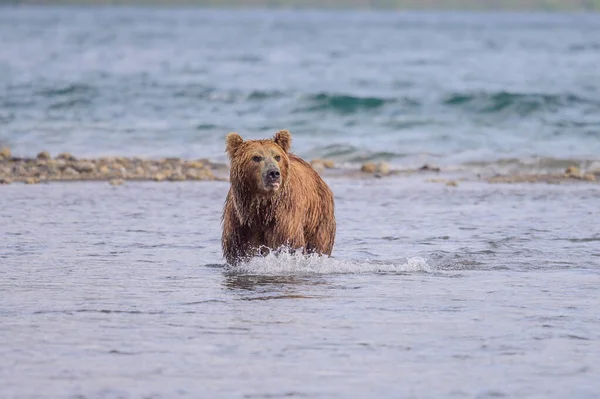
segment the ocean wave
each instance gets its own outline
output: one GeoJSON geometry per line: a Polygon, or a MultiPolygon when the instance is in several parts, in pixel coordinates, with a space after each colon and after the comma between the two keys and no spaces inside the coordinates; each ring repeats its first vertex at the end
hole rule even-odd
{"type": "Polygon", "coordinates": [[[527,158],[504,158],[488,161],[476,161],[464,162],[455,168],[459,169],[477,171],[486,170],[490,170],[498,172],[505,172],[517,173],[521,172],[536,173],[546,173],[563,171],[567,168],[573,166],[579,167],[583,171],[600,169],[600,159],[568,158],[542,157],[529,157],[527,158]]]}
{"type": "Polygon", "coordinates": [[[595,102],[583,97],[571,94],[546,94],[524,93],[513,93],[505,91],[485,93],[453,93],[444,98],[442,102],[444,106],[464,108],[469,111],[486,114],[501,112],[511,110],[522,116],[529,115],[537,111],[557,111],[560,107],[575,106],[579,106],[583,104],[590,104],[595,102]]]}
{"type": "Polygon", "coordinates": [[[373,151],[347,144],[333,144],[315,149],[308,154],[312,158],[332,159],[339,162],[356,163],[372,161],[389,161],[393,159],[397,159],[404,158],[408,154],[388,151],[373,151]]]}
{"type": "Polygon", "coordinates": [[[39,94],[44,97],[51,98],[69,96],[77,96],[84,97],[98,94],[97,93],[97,89],[93,86],[88,84],[82,83],[70,83],[70,84],[54,87],[49,87],[43,88],[39,90],[39,94]]]}
{"type": "Polygon", "coordinates": [[[377,97],[362,97],[350,95],[345,95],[322,93],[310,95],[307,98],[308,105],[299,109],[302,112],[315,112],[332,111],[346,114],[366,110],[366,111],[378,109],[387,104],[396,102],[396,100],[377,97]]]}
{"type": "MultiPolygon", "coordinates": [[[[213,102],[220,102],[229,103],[249,101],[261,101],[278,98],[284,95],[282,92],[275,90],[239,90],[235,89],[229,90],[224,90],[201,85],[196,85],[183,88],[179,88],[175,90],[171,89],[172,95],[177,98],[191,98],[199,100],[205,100],[213,102]]],[[[170,91],[167,87],[165,90],[170,91]]]]}

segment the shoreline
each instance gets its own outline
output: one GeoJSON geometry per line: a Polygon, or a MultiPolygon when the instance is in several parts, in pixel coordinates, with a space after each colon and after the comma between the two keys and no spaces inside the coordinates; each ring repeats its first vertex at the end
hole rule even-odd
{"type": "MultiPolygon", "coordinates": [[[[32,184],[62,182],[107,182],[113,185],[120,185],[128,181],[147,181],[164,182],[187,181],[229,181],[229,166],[224,163],[213,162],[207,159],[193,159],[171,158],[153,159],[117,156],[113,157],[79,158],[69,153],[61,153],[54,157],[44,150],[34,157],[15,157],[7,147],[0,149],[0,185],[16,183],[32,184]]],[[[333,161],[324,159],[307,160],[320,175],[332,178],[367,179],[422,176],[425,182],[443,184],[456,187],[462,182],[482,182],[492,184],[544,183],[549,184],[600,184],[600,170],[582,172],[575,166],[570,166],[561,173],[520,173],[483,175],[476,173],[458,173],[444,170],[427,164],[415,169],[393,169],[385,162],[366,162],[358,168],[342,168],[333,161]]]]}

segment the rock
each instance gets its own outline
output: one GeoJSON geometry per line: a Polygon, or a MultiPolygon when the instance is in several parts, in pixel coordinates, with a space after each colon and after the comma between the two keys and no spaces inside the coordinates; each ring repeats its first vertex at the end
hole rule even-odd
{"type": "Polygon", "coordinates": [[[164,173],[158,173],[153,176],[153,180],[158,181],[163,181],[167,178],[166,177],[164,173]]]}
{"type": "Polygon", "coordinates": [[[207,168],[203,169],[203,180],[215,180],[216,178],[214,174],[210,168],[206,167],[207,168]]]}
{"type": "Polygon", "coordinates": [[[55,163],[55,165],[59,170],[63,171],[67,168],[68,164],[68,162],[67,161],[63,159],[61,159],[54,161],[55,163]]]}
{"type": "Polygon", "coordinates": [[[36,184],[40,183],[40,179],[36,177],[27,177],[24,181],[25,184],[36,184]]]}
{"type": "Polygon", "coordinates": [[[186,176],[178,170],[176,170],[169,175],[168,178],[169,181],[182,181],[186,180],[186,176]]]}
{"type": "Polygon", "coordinates": [[[361,172],[368,173],[375,173],[377,169],[377,165],[376,164],[372,162],[367,162],[369,163],[364,163],[361,167],[361,172]]]}
{"type": "Polygon", "coordinates": [[[98,172],[100,176],[101,177],[105,177],[109,174],[110,170],[108,166],[106,165],[101,165],[99,169],[98,168],[98,172]]]}
{"type": "Polygon", "coordinates": [[[0,178],[0,185],[7,185],[12,183],[12,180],[10,178],[6,177],[2,178],[0,178]]]}
{"type": "Polygon", "coordinates": [[[15,177],[22,177],[26,175],[27,175],[27,170],[23,164],[18,164],[12,167],[12,175],[15,177]]]}
{"type": "Polygon", "coordinates": [[[68,161],[76,161],[76,158],[71,154],[67,152],[62,152],[64,153],[60,153],[56,158],[56,159],[60,159],[68,161]]]}
{"type": "Polygon", "coordinates": [[[36,156],[36,166],[42,168],[48,168],[46,169],[55,168],[56,166],[56,161],[52,160],[53,159],[37,158],[36,156]]]}
{"type": "Polygon", "coordinates": [[[204,163],[200,161],[190,161],[185,163],[185,166],[189,168],[200,169],[204,168],[204,163]]]}
{"type": "Polygon", "coordinates": [[[452,187],[456,187],[458,186],[458,182],[453,180],[446,182],[446,186],[452,187]]]}
{"type": "Polygon", "coordinates": [[[96,167],[95,166],[92,162],[86,161],[78,161],[73,163],[72,168],[76,170],[77,172],[82,173],[90,173],[94,172],[96,167]]]}
{"type": "Polygon", "coordinates": [[[331,169],[335,167],[335,164],[333,160],[323,159],[316,159],[311,161],[311,165],[319,164],[323,166],[323,167],[327,169],[331,169]]]}
{"type": "Polygon", "coordinates": [[[581,173],[580,172],[579,168],[578,168],[574,166],[569,166],[565,171],[564,173],[569,177],[579,177],[581,173]]]}
{"type": "Polygon", "coordinates": [[[390,172],[390,168],[388,163],[386,162],[380,162],[377,166],[377,172],[382,175],[388,175],[390,172]]]}
{"type": "Polygon", "coordinates": [[[145,175],[146,174],[144,169],[142,166],[138,166],[135,170],[134,172],[134,176],[138,178],[143,178],[145,175]]]}
{"type": "Polygon", "coordinates": [[[115,186],[119,186],[123,184],[124,184],[125,181],[122,179],[111,179],[109,182],[109,184],[115,186]]]}
{"type": "Polygon", "coordinates": [[[46,161],[51,159],[51,157],[50,153],[46,151],[41,151],[43,152],[38,153],[36,158],[39,160],[43,160],[46,161]]]}
{"type": "Polygon", "coordinates": [[[417,170],[421,171],[425,171],[440,172],[440,168],[439,167],[431,166],[427,164],[424,165],[417,170]]]}
{"type": "Polygon", "coordinates": [[[65,178],[72,180],[78,177],[79,177],[79,172],[78,172],[73,168],[70,165],[63,170],[62,175],[65,178]]]}
{"type": "Polygon", "coordinates": [[[582,177],[583,180],[590,181],[596,181],[596,176],[593,174],[591,174],[587,173],[589,174],[584,174],[582,177]]]}
{"type": "Polygon", "coordinates": [[[4,160],[2,159],[9,160],[11,157],[11,150],[7,147],[3,147],[0,151],[0,160],[4,160]]]}
{"type": "Polygon", "coordinates": [[[203,180],[204,178],[203,170],[201,169],[188,169],[185,174],[185,178],[192,180],[203,180]]]}

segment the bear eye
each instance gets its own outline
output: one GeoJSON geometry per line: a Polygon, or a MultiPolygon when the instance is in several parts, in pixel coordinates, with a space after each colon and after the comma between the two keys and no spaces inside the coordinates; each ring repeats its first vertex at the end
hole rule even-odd
{"type": "Polygon", "coordinates": [[[277,162],[279,162],[281,160],[281,156],[277,155],[274,157],[277,162]]]}
{"type": "Polygon", "coordinates": [[[254,162],[259,162],[261,161],[261,157],[259,156],[254,156],[253,159],[254,162]]]}

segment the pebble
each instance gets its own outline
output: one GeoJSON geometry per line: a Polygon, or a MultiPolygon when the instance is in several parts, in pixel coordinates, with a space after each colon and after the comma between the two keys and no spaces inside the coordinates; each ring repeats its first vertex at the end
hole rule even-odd
{"type": "Polygon", "coordinates": [[[388,163],[386,162],[380,162],[377,167],[377,172],[382,175],[388,175],[390,172],[390,168],[388,163]]]}
{"type": "Polygon", "coordinates": [[[166,178],[165,174],[161,173],[156,173],[158,174],[154,175],[153,180],[158,181],[162,181],[166,179],[166,178]]]}
{"type": "Polygon", "coordinates": [[[186,180],[186,177],[182,174],[177,172],[173,172],[168,178],[169,181],[182,181],[186,180]]]}
{"type": "Polygon", "coordinates": [[[95,166],[93,163],[85,161],[78,161],[73,164],[72,168],[78,172],[81,173],[90,173],[94,171],[95,170],[95,166]]]}
{"type": "Polygon", "coordinates": [[[205,166],[203,162],[199,161],[190,161],[185,163],[185,166],[189,168],[200,169],[201,169],[205,166]]]}
{"type": "Polygon", "coordinates": [[[80,173],[71,166],[68,166],[63,170],[62,175],[70,179],[71,181],[74,177],[78,177],[80,173]]]}
{"type": "Polygon", "coordinates": [[[424,165],[417,170],[421,171],[425,171],[440,172],[441,170],[439,167],[433,166],[428,165],[430,164],[426,164],[424,165]]]}
{"type": "Polygon", "coordinates": [[[361,167],[361,172],[368,173],[375,173],[377,170],[377,166],[376,164],[372,162],[367,162],[369,163],[364,163],[361,167]]]}
{"type": "Polygon", "coordinates": [[[593,174],[584,174],[582,177],[583,180],[590,181],[596,181],[596,176],[593,174]]]}
{"type": "Polygon", "coordinates": [[[7,160],[11,158],[11,150],[7,147],[2,147],[4,148],[0,149],[0,160],[4,159],[8,159],[7,160]]]}
{"type": "Polygon", "coordinates": [[[25,184],[36,184],[40,183],[40,179],[36,177],[27,177],[24,181],[25,184]]]}
{"type": "Polygon", "coordinates": [[[360,171],[364,173],[376,174],[380,177],[390,174],[390,168],[388,162],[382,162],[376,163],[372,162],[369,162],[362,164],[360,171]]]}
{"type": "Polygon", "coordinates": [[[69,153],[61,153],[54,160],[47,151],[42,151],[33,158],[10,158],[10,150],[6,149],[1,152],[0,165],[0,177],[6,182],[24,182],[71,181],[99,180],[115,184],[119,181],[135,180],[174,181],[192,180],[196,181],[211,180],[228,180],[222,176],[217,178],[213,171],[224,172],[228,171],[227,165],[215,164],[203,159],[191,160],[183,160],[179,158],[166,158],[159,160],[144,159],[137,157],[132,158],[120,157],[105,157],[93,159],[79,159],[69,153]]]}
{"type": "Polygon", "coordinates": [[[37,159],[40,160],[50,160],[51,158],[51,157],[50,153],[46,151],[43,151],[37,154],[37,159]]]}
{"type": "Polygon", "coordinates": [[[570,166],[565,170],[564,174],[570,177],[579,177],[581,174],[579,168],[578,168],[575,166],[570,166]]]}
{"type": "Polygon", "coordinates": [[[111,179],[109,182],[110,185],[117,186],[123,185],[125,181],[122,179],[111,179]]]}
{"type": "Polygon", "coordinates": [[[64,153],[60,153],[57,157],[57,159],[60,159],[68,161],[76,161],[76,158],[71,154],[67,152],[62,152],[64,153]]]}
{"type": "Polygon", "coordinates": [[[315,164],[323,165],[322,166],[322,167],[327,169],[331,169],[335,168],[335,163],[333,160],[323,159],[316,159],[311,161],[311,165],[315,166],[315,164]]]}

